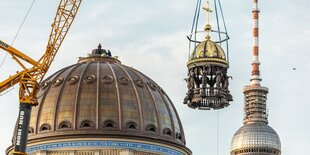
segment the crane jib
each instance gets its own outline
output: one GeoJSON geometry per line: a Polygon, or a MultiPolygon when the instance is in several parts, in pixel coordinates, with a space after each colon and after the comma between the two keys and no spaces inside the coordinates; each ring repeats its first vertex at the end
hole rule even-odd
{"type": "Polygon", "coordinates": [[[5,43],[1,41],[0,40],[0,45],[6,48],[7,48],[9,47],[10,46],[5,43]]]}
{"type": "Polygon", "coordinates": [[[14,148],[13,155],[27,155],[26,152],[29,126],[31,114],[31,108],[39,103],[36,102],[36,96],[39,88],[38,84],[43,78],[50,66],[67,33],[71,26],[79,9],[82,0],[60,0],[54,21],[52,25],[52,30],[51,30],[47,49],[42,57],[38,62],[34,60],[20,51],[16,49],[10,45],[0,40],[0,48],[6,51],[11,54],[13,59],[17,61],[17,63],[25,70],[19,72],[5,80],[0,82],[0,92],[5,91],[13,85],[20,83],[19,96],[20,102],[18,120],[16,126],[15,133],[15,137],[13,138],[14,148]],[[20,60],[30,63],[33,67],[29,69],[23,64],[20,60]]]}

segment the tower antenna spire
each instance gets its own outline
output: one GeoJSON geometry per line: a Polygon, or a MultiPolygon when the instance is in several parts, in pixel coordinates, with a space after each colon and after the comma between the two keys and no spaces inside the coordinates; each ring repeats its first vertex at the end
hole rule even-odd
{"type": "Polygon", "coordinates": [[[258,8],[258,0],[254,0],[253,17],[253,54],[252,71],[251,84],[254,85],[260,85],[261,78],[260,77],[260,73],[259,64],[260,66],[259,57],[259,15],[260,11],[258,8]]]}

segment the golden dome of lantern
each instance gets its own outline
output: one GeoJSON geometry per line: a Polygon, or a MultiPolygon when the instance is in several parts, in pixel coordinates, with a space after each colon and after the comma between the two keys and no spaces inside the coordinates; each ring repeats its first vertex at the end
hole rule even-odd
{"type": "MultiPolygon", "coordinates": [[[[209,6],[209,1],[207,0],[207,5],[203,8],[206,12],[207,16],[207,24],[202,32],[206,33],[206,38],[202,41],[198,41],[197,38],[198,31],[197,30],[197,26],[199,14],[199,11],[196,11],[195,20],[194,18],[193,30],[195,27],[195,32],[192,32],[188,38],[190,42],[190,48],[194,43],[194,49],[190,49],[191,53],[187,64],[188,70],[188,76],[186,79],[188,91],[184,100],[184,104],[186,104],[191,108],[195,109],[197,108],[201,110],[220,109],[224,108],[228,106],[230,101],[232,101],[232,97],[228,89],[229,85],[229,80],[231,77],[227,75],[227,71],[229,67],[228,59],[225,52],[222,47],[223,43],[227,45],[227,53],[228,51],[228,42],[227,42],[229,38],[225,27],[225,32],[222,32],[219,25],[217,26],[219,30],[212,30],[210,23],[210,13],[212,12],[209,6]],[[211,38],[211,33],[218,33],[218,41],[213,41],[211,38]],[[226,37],[222,37],[223,33],[226,37]]],[[[199,10],[201,4],[197,3],[197,10],[199,10]]],[[[217,14],[217,25],[219,23],[217,14]]],[[[215,2],[215,4],[215,9],[217,6],[215,2]]]]}

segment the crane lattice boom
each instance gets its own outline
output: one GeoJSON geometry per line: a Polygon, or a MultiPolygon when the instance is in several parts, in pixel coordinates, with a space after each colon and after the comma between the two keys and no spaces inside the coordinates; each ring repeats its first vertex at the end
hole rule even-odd
{"type": "Polygon", "coordinates": [[[26,147],[28,135],[29,122],[32,106],[36,106],[38,103],[36,97],[40,84],[52,63],[60,47],[64,40],[79,9],[82,0],[60,0],[60,1],[52,27],[49,38],[45,53],[43,55],[38,61],[33,60],[31,57],[10,46],[6,43],[0,40],[0,48],[8,52],[12,57],[23,69],[22,71],[16,73],[0,83],[0,93],[8,89],[19,82],[20,87],[19,92],[19,96],[20,106],[18,119],[17,123],[16,134],[17,135],[14,139],[14,155],[26,155],[26,147]],[[32,67],[27,68],[25,62],[29,65],[29,63],[32,67]]]}
{"type": "Polygon", "coordinates": [[[24,70],[19,72],[0,83],[0,92],[4,91],[16,84],[20,82],[20,90],[19,92],[20,102],[27,103],[33,105],[37,105],[36,96],[39,86],[39,84],[43,79],[49,68],[70,28],[73,21],[74,20],[80,6],[82,0],[61,0],[56,13],[50,34],[47,46],[46,51],[42,57],[37,61],[19,51],[0,40],[0,47],[10,53],[12,56],[24,70]],[[26,68],[25,66],[19,59],[31,64],[33,66],[30,68],[26,68]]]}

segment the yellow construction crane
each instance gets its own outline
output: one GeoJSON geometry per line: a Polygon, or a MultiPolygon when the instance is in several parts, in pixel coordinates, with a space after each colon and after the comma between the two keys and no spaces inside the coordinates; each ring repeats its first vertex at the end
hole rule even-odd
{"type": "Polygon", "coordinates": [[[4,42],[0,40],[0,48],[8,52],[12,57],[23,69],[0,83],[0,93],[3,92],[18,83],[20,84],[19,92],[19,96],[20,106],[18,120],[17,122],[16,135],[14,142],[14,150],[13,154],[20,155],[26,155],[26,146],[28,135],[29,122],[30,118],[31,110],[32,106],[38,105],[36,96],[39,89],[39,84],[43,79],[49,68],[63,41],[68,32],[75,17],[79,9],[82,0],[60,0],[60,1],[52,27],[47,45],[46,50],[42,57],[37,61],[4,42]],[[29,68],[26,67],[25,63],[29,64],[32,66],[29,68]]]}

